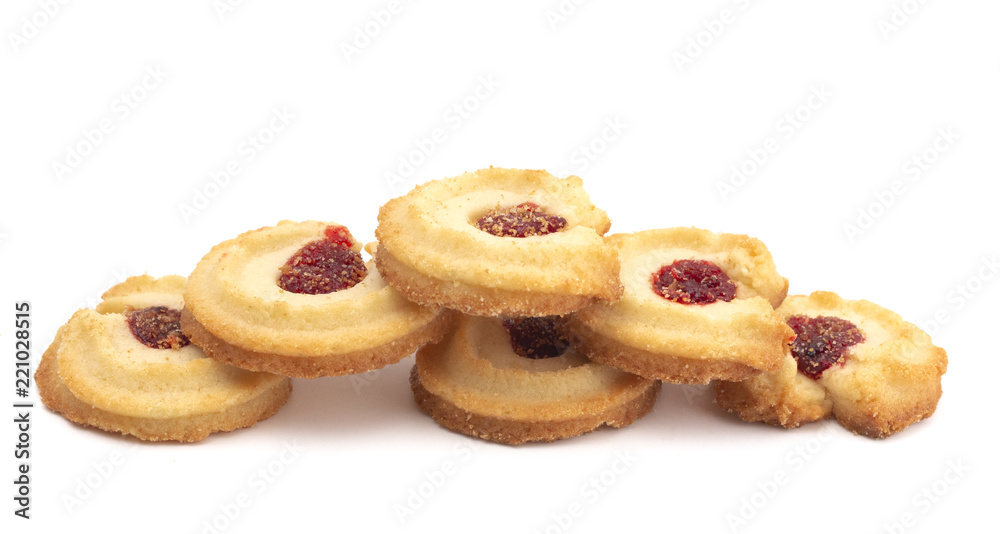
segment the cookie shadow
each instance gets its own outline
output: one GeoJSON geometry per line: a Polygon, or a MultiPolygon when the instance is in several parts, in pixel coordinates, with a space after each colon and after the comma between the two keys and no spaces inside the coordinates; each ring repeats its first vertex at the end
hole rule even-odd
{"type": "Polygon", "coordinates": [[[311,379],[293,379],[293,390],[289,402],[274,416],[260,425],[269,431],[291,436],[335,438],[353,441],[385,436],[397,437],[419,423],[425,417],[415,404],[409,382],[409,373],[414,361],[411,355],[400,362],[382,369],[357,375],[311,379]]]}
{"type": "Polygon", "coordinates": [[[760,423],[747,423],[719,407],[715,402],[715,392],[712,385],[681,385],[664,383],[658,400],[653,412],[646,419],[666,436],[698,437],[710,441],[728,441],[733,439],[734,432],[767,433],[780,433],[781,429],[760,423]]]}

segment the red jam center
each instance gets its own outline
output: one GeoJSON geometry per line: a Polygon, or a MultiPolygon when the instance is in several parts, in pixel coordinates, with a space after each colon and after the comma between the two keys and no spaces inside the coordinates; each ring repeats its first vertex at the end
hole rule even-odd
{"type": "Polygon", "coordinates": [[[281,269],[277,285],[283,290],[300,294],[326,294],[349,288],[361,282],[367,274],[367,269],[360,254],[350,248],[353,244],[346,228],[338,226],[328,226],[325,231],[325,238],[308,243],[295,253],[281,269]]]}
{"type": "Polygon", "coordinates": [[[545,213],[537,204],[527,202],[509,208],[493,210],[482,217],[475,223],[478,229],[499,237],[515,237],[519,238],[546,235],[559,231],[567,225],[566,219],[545,213]]]}
{"type": "Polygon", "coordinates": [[[652,276],[653,289],[660,295],[669,300],[683,304],[696,304],[703,305],[713,303],[717,301],[729,302],[735,298],[737,288],[728,275],[712,262],[700,260],[679,260],[663,267],[652,276]]]}
{"type": "Polygon", "coordinates": [[[324,231],[324,234],[327,240],[337,245],[349,248],[353,246],[353,242],[346,227],[329,225],[324,231]]]}
{"type": "Polygon", "coordinates": [[[821,316],[812,318],[802,315],[795,315],[787,320],[788,325],[794,330],[796,337],[791,344],[791,352],[797,363],[799,372],[813,379],[818,379],[826,369],[838,363],[842,364],[849,348],[863,341],[864,336],[860,329],[849,321],[837,317],[821,316]]]}
{"type": "Polygon", "coordinates": [[[132,334],[139,342],[148,347],[156,349],[180,349],[190,344],[190,340],[184,335],[180,328],[180,311],[163,306],[156,306],[141,309],[125,311],[125,315],[127,323],[132,334]]]}
{"type": "Polygon", "coordinates": [[[509,319],[503,320],[503,325],[509,334],[514,352],[519,356],[531,359],[543,359],[561,356],[569,348],[570,344],[563,328],[562,322],[556,317],[526,317],[528,318],[509,319]]]}

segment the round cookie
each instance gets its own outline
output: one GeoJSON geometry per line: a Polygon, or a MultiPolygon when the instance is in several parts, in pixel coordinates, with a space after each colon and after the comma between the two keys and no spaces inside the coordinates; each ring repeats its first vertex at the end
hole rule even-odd
{"type": "Polygon", "coordinates": [[[426,305],[440,305],[478,316],[535,316],[567,314],[601,300],[614,301],[621,295],[617,256],[601,239],[611,226],[606,213],[592,205],[577,176],[559,179],[544,171],[490,168],[420,185],[404,196],[389,201],[381,208],[376,235],[380,243],[374,259],[387,282],[413,301],[426,305]]]}
{"type": "Polygon", "coordinates": [[[829,292],[816,292],[810,295],[789,297],[777,311],[785,317],[796,332],[797,338],[787,348],[780,369],[738,383],[720,382],[715,385],[717,404],[748,422],[762,421],[773,425],[791,428],[833,416],[845,427],[853,432],[875,438],[887,437],[933,414],[941,394],[941,378],[947,367],[947,356],[944,350],[933,345],[929,336],[891,311],[864,300],[850,301],[829,292]]]}
{"type": "Polygon", "coordinates": [[[249,427],[274,414],[289,398],[291,388],[290,379],[270,374],[245,371],[211,360],[182,334],[178,322],[185,282],[182,276],[169,276],[157,279],[147,276],[131,277],[107,291],[96,310],[81,309],[61,329],[43,356],[34,377],[44,404],[70,421],[151,441],[171,440],[185,442],[201,441],[212,433],[249,427]]]}
{"type": "Polygon", "coordinates": [[[527,442],[547,442],[584,434],[604,425],[619,428],[630,424],[651,411],[659,389],[660,383],[591,362],[571,348],[556,319],[551,317],[504,320],[463,315],[457,319],[455,328],[442,342],[422,348],[417,354],[410,381],[417,404],[441,425],[456,432],[500,443],[515,445],[527,442]]]}
{"type": "Polygon", "coordinates": [[[241,368],[303,378],[355,374],[377,369],[401,360],[426,343],[440,339],[451,324],[452,312],[446,309],[425,307],[412,303],[386,284],[372,261],[364,264],[360,254],[361,247],[345,227],[332,223],[282,221],[279,225],[251,231],[217,245],[200,261],[189,278],[181,320],[182,330],[211,357],[241,368]]]}
{"type": "Polygon", "coordinates": [[[793,336],[792,331],[773,309],[785,299],[789,282],[778,274],[770,253],[760,241],[743,235],[719,234],[694,228],[672,228],[609,236],[607,240],[619,253],[624,294],[619,302],[598,304],[571,315],[570,327],[579,349],[592,360],[648,378],[677,383],[704,384],[716,379],[741,380],[762,372],[777,370],[781,363],[785,345],[793,336]]]}

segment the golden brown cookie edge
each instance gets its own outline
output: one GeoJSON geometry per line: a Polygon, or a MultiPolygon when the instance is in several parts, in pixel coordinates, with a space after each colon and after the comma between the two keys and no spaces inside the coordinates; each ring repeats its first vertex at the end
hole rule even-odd
{"type": "Polygon", "coordinates": [[[471,315],[490,317],[505,316],[533,316],[563,315],[577,311],[602,300],[615,300],[621,296],[622,288],[618,283],[603,296],[571,295],[559,295],[546,293],[479,287],[458,281],[446,281],[422,274],[406,265],[379,246],[374,257],[376,265],[384,280],[409,300],[425,306],[441,306],[471,315]]]}
{"type": "Polygon", "coordinates": [[[190,443],[204,440],[212,433],[223,432],[252,427],[274,415],[289,399],[292,388],[290,380],[285,379],[250,401],[219,412],[166,419],[145,418],[115,414],[89,405],[77,399],[59,377],[56,352],[58,345],[58,339],[45,351],[34,376],[41,400],[48,408],[72,422],[110,432],[133,436],[144,441],[176,441],[190,443]]]}
{"type": "Polygon", "coordinates": [[[653,382],[647,390],[638,396],[597,416],[588,416],[559,421],[543,421],[535,422],[511,420],[471,413],[442,398],[431,393],[422,385],[416,364],[410,372],[410,382],[416,404],[442,426],[458,433],[485,440],[508,445],[518,445],[530,442],[550,442],[586,434],[604,425],[620,428],[631,424],[652,411],[660,388],[660,382],[653,382]]]}
{"type": "Polygon", "coordinates": [[[444,310],[428,324],[400,338],[372,349],[322,356],[295,356],[256,352],[228,343],[208,330],[185,308],[181,313],[181,328],[193,343],[201,347],[208,356],[218,361],[243,369],[299,378],[315,378],[325,376],[339,376],[362,373],[382,368],[400,361],[425,344],[440,341],[453,323],[453,311],[444,310]]]}
{"type": "Polygon", "coordinates": [[[707,384],[713,380],[741,381],[761,373],[761,370],[742,363],[707,360],[700,360],[666,354],[658,354],[630,346],[596,332],[580,322],[571,318],[570,325],[575,347],[593,361],[649,379],[660,380],[671,383],[699,385],[707,384]]]}
{"type": "Polygon", "coordinates": [[[755,388],[752,380],[740,382],[717,381],[714,385],[716,405],[746,422],[761,422],[790,429],[831,417],[832,412],[830,407],[811,403],[795,402],[787,397],[782,390],[771,388],[755,388]]]}

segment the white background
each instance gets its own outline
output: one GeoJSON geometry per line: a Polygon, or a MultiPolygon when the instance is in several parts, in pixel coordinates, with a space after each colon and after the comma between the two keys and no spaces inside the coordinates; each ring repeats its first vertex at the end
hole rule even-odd
{"type": "MultiPolygon", "coordinates": [[[[13,400],[13,302],[25,298],[33,303],[35,364],[59,325],[124,275],[187,273],[211,246],[240,232],[286,219],[340,221],[362,239],[372,239],[378,206],[417,183],[491,165],[580,174],[593,200],[613,218],[613,231],[689,225],[753,235],[766,241],[794,294],[823,289],[881,304],[930,329],[951,360],[936,416],[884,441],[854,436],[832,422],[789,431],[742,423],[717,409],[707,388],[665,386],[653,413],[627,429],[595,433],[557,443],[514,448],[478,442],[444,431],[415,407],[406,381],[412,358],[365,379],[295,380],[292,399],[276,416],[252,429],[212,437],[197,445],[144,444],[76,426],[38,406],[32,416],[32,520],[4,523],[37,532],[68,528],[114,532],[201,532],[244,491],[252,502],[228,525],[228,532],[324,531],[523,532],[730,532],[733,517],[752,515],[737,532],[796,530],[840,532],[935,532],[994,527],[997,464],[991,398],[997,371],[998,284],[979,268],[1000,252],[996,197],[1000,60],[997,2],[930,0],[889,27],[897,0],[653,2],[565,2],[565,21],[550,16],[558,2],[405,2],[367,44],[357,35],[388,2],[247,2],[220,16],[212,2],[70,2],[48,17],[34,0],[16,0],[0,7],[0,180],[0,304],[9,316],[0,320],[5,365],[3,398],[13,400]],[[437,127],[445,139],[393,190],[385,179],[437,127]],[[724,196],[717,186],[765,143],[773,150],[736,192],[724,196]],[[447,461],[458,467],[401,522],[397,508],[447,461]],[[637,459],[595,498],[590,480],[612,467],[619,452],[637,459]],[[302,449],[265,488],[253,474],[274,465],[287,441],[302,449]],[[261,134],[277,107],[294,115],[282,132],[261,134]],[[241,169],[220,191],[209,177],[234,159],[241,169]],[[67,161],[68,146],[88,152],[67,174],[53,168],[67,161]],[[251,160],[242,142],[258,134],[271,142],[251,160]],[[199,191],[213,196],[196,216],[181,215],[199,191]],[[584,514],[565,530],[557,521],[576,501],[584,514]],[[83,131],[112,126],[91,151],[83,131]],[[125,118],[121,95],[135,90],[140,100],[125,118]],[[788,480],[766,499],[761,493],[780,471],[788,480]],[[471,99],[482,78],[500,85],[471,99]],[[956,138],[932,151],[939,129],[956,138]],[[148,68],[166,75],[140,89],[148,68]],[[917,174],[913,156],[935,160],[917,174]],[[798,111],[800,127],[789,129],[786,114],[798,111]],[[847,234],[867,212],[861,236],[847,234]],[[895,179],[903,182],[901,193],[885,194],[895,179]],[[949,319],[937,329],[928,324],[936,314],[949,319]],[[476,108],[463,116],[451,109],[457,104],[476,108]],[[119,460],[110,474],[99,474],[111,458],[119,460]],[[343,46],[365,44],[347,59],[343,46]],[[892,526],[911,513],[912,527],[892,526]],[[948,463],[963,465],[957,480],[948,463]]],[[[3,479],[12,493],[12,451],[4,450],[3,479]]],[[[10,413],[3,416],[5,450],[15,441],[10,413]]]]}

